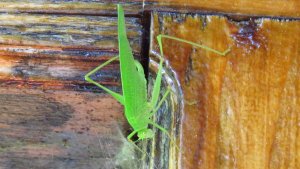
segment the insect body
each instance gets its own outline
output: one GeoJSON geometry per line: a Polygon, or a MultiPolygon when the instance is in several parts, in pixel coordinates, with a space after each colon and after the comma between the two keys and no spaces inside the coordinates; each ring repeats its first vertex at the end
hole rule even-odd
{"type": "MultiPolygon", "coordinates": [[[[85,78],[87,81],[96,85],[110,94],[123,105],[124,105],[126,118],[134,130],[127,138],[130,140],[136,133],[139,139],[151,138],[155,135],[152,130],[148,128],[148,125],[151,124],[155,126],[168,133],[165,129],[153,122],[150,118],[155,112],[159,96],[160,91],[161,79],[161,72],[163,60],[161,58],[158,74],[155,81],[154,88],[152,93],[152,97],[151,101],[148,101],[147,96],[147,92],[146,81],[143,68],[141,64],[133,57],[132,51],[127,38],[125,24],[124,12],[121,6],[122,5],[118,5],[118,30],[119,52],[120,68],[121,72],[122,86],[123,96],[110,90],[98,83],[91,79],[90,76],[100,69],[118,58],[118,56],[114,57],[85,75],[85,78]]],[[[166,91],[164,99],[168,95],[169,91],[166,91]]]]}
{"type": "Polygon", "coordinates": [[[169,94],[170,92],[170,88],[165,92],[161,100],[159,102],[159,97],[161,85],[163,60],[162,38],[167,38],[186,43],[223,55],[225,55],[228,51],[222,53],[210,48],[177,38],[165,35],[159,35],[157,38],[160,48],[161,56],[159,64],[158,72],[155,80],[151,98],[152,99],[148,100],[147,93],[147,83],[145,78],[144,71],[142,65],[138,61],[134,59],[132,52],[126,33],[124,13],[122,6],[118,4],[118,30],[119,52],[119,56],[114,57],[104,63],[85,75],[85,80],[89,82],[94,84],[110,94],[124,106],[125,110],[125,116],[134,131],[128,135],[127,139],[130,140],[136,133],[139,141],[140,140],[148,138],[153,138],[154,134],[153,130],[149,128],[149,124],[159,129],[165,133],[170,137],[168,131],[154,122],[151,118],[157,111],[169,94]],[[108,89],[90,78],[90,76],[119,57],[120,65],[123,96],[117,93],[108,89]]]}

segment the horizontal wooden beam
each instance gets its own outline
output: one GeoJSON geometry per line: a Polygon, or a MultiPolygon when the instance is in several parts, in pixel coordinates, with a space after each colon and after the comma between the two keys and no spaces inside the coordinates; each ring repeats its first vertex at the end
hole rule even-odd
{"type": "MultiPolygon", "coordinates": [[[[54,47],[58,47],[62,48],[67,47],[72,48],[103,49],[118,49],[117,34],[117,17],[87,16],[78,16],[56,15],[21,14],[0,14],[1,27],[0,32],[0,44],[18,45],[41,46],[54,47]]],[[[128,35],[133,47],[134,51],[140,51],[141,35],[142,34],[141,30],[142,28],[140,19],[136,18],[128,17],[126,19],[128,35]]]]}
{"type": "Polygon", "coordinates": [[[184,0],[133,0],[124,2],[114,2],[106,0],[101,2],[81,0],[75,1],[58,0],[54,1],[38,0],[22,0],[16,1],[4,0],[0,2],[0,12],[19,13],[17,12],[52,14],[87,15],[99,15],[116,16],[116,5],[120,3],[124,6],[125,14],[140,17],[145,10],[148,11],[180,11],[186,13],[201,13],[205,12],[212,13],[224,13],[236,15],[257,16],[282,17],[293,18],[300,18],[300,2],[297,0],[290,0],[286,1],[278,0],[256,0],[258,1],[250,0],[205,0],[207,1],[191,0],[188,1],[184,0]]]}
{"type": "Polygon", "coordinates": [[[95,1],[77,0],[72,1],[60,0],[51,1],[45,0],[22,0],[14,1],[8,0],[4,0],[0,2],[0,8],[1,6],[0,12],[10,12],[43,13],[69,14],[76,15],[78,14],[83,15],[116,15],[117,5],[118,3],[122,4],[126,13],[137,16],[139,12],[143,10],[143,5],[142,1],[136,1],[116,2],[107,0],[101,1],[103,2],[95,1]]]}
{"type": "MultiPolygon", "coordinates": [[[[64,90],[91,90],[102,91],[92,85],[87,83],[84,79],[84,75],[113,56],[118,55],[117,26],[117,17],[89,16],[44,15],[34,14],[0,14],[0,61],[1,65],[0,72],[0,80],[1,86],[12,86],[17,87],[49,89],[64,90]]],[[[134,52],[137,58],[141,61],[142,25],[138,18],[127,17],[126,20],[129,39],[134,52]]],[[[119,64],[115,63],[104,68],[93,77],[103,84],[107,85],[119,91],[120,87],[119,64]]]]}

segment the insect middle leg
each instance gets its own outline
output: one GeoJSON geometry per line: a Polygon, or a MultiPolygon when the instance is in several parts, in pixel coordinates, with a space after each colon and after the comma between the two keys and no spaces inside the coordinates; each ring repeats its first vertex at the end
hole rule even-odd
{"type": "Polygon", "coordinates": [[[97,71],[101,69],[105,66],[109,64],[118,58],[120,56],[115,56],[104,63],[100,65],[85,75],[85,80],[97,86],[107,92],[111,95],[123,105],[124,105],[124,100],[123,96],[109,89],[98,83],[90,78],[90,76],[97,72],[97,71]]]}
{"type": "Polygon", "coordinates": [[[170,94],[171,90],[169,87],[168,87],[162,98],[159,102],[156,107],[155,106],[150,114],[149,114],[148,118],[152,117],[158,110],[166,99],[168,98],[166,97],[170,94]]]}

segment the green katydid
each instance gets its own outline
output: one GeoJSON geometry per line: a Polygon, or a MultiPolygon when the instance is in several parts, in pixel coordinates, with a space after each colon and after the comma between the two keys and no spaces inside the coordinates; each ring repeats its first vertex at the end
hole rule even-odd
{"type": "Polygon", "coordinates": [[[151,98],[152,99],[148,100],[147,93],[147,82],[145,78],[144,70],[142,66],[138,61],[134,59],[131,48],[129,42],[127,38],[124,13],[122,6],[118,4],[118,31],[119,51],[119,55],[112,58],[94,69],[90,72],[85,75],[85,80],[97,86],[105,91],[111,95],[124,106],[125,110],[125,116],[128,122],[131,126],[133,128],[133,132],[126,137],[129,141],[136,133],[139,140],[150,138],[154,138],[154,134],[153,130],[149,128],[149,124],[157,128],[168,135],[169,138],[171,138],[167,130],[156,123],[150,118],[156,113],[167,97],[170,93],[170,89],[167,90],[160,101],[159,100],[160,91],[162,78],[163,59],[163,55],[162,38],[166,38],[185,43],[216,53],[223,56],[227,54],[230,49],[229,49],[224,52],[220,52],[205,46],[201,45],[188,41],[179,38],[173,37],[166,35],[158,35],[157,38],[160,49],[161,55],[157,75],[155,80],[151,98]],[[90,76],[98,71],[105,66],[114,61],[118,59],[119,57],[121,74],[122,86],[123,95],[117,93],[112,91],[90,78],[90,76]]]}

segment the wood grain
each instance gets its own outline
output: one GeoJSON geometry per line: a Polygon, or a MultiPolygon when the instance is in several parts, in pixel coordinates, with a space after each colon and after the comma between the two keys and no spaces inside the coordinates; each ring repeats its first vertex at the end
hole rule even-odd
{"type": "MultiPolygon", "coordinates": [[[[117,49],[117,18],[113,17],[93,16],[79,16],[57,15],[19,14],[0,14],[1,27],[0,32],[0,44],[36,46],[42,46],[68,48],[80,48],[84,47],[92,49],[117,49]]],[[[126,21],[129,39],[135,51],[140,51],[140,46],[141,24],[139,18],[127,17],[126,21]]]]}
{"type": "Polygon", "coordinates": [[[121,2],[105,0],[100,1],[96,0],[88,0],[90,1],[84,0],[1,0],[0,5],[1,9],[0,10],[2,12],[8,12],[12,13],[16,12],[37,13],[47,13],[68,14],[72,14],[72,15],[76,14],[93,15],[116,15],[117,4],[119,3],[123,5],[125,10],[126,14],[132,15],[136,15],[143,9],[143,5],[142,1],[123,1],[121,2]]]}
{"type": "MultiPolygon", "coordinates": [[[[31,87],[39,87],[45,89],[84,89],[87,85],[83,78],[88,71],[112,57],[118,54],[117,29],[117,22],[116,18],[96,16],[79,16],[22,14],[0,14],[0,61],[1,65],[0,72],[0,80],[5,86],[9,85],[31,87]]],[[[128,26],[128,35],[133,49],[138,59],[141,51],[142,27],[139,19],[130,17],[126,19],[128,26]]],[[[97,79],[109,85],[115,86],[119,86],[119,73],[118,64],[113,64],[104,68],[105,70],[95,75],[102,77],[97,79]]]]}
{"type": "Polygon", "coordinates": [[[18,13],[20,12],[29,13],[70,14],[74,15],[78,14],[91,15],[116,15],[116,5],[119,3],[123,5],[127,15],[140,16],[145,11],[181,11],[187,13],[192,12],[228,13],[241,15],[262,16],[272,16],[279,17],[300,18],[300,2],[297,0],[261,0],[257,1],[251,0],[200,0],[202,1],[196,0],[129,0],[120,2],[104,0],[100,1],[92,0],[90,1],[82,0],[14,0],[2,0],[0,3],[0,12],[18,13]]]}
{"type": "MultiPolygon", "coordinates": [[[[41,14],[34,12],[29,14],[19,13],[0,13],[0,127],[0,168],[7,169],[22,169],[26,168],[35,169],[80,168],[99,169],[97,168],[110,169],[116,167],[116,156],[121,150],[125,137],[119,133],[117,129],[124,131],[128,128],[122,112],[123,107],[112,98],[101,93],[102,91],[97,87],[88,83],[84,80],[84,75],[97,66],[114,56],[118,55],[117,26],[117,18],[108,16],[96,16],[55,13],[49,14],[45,13],[41,14]]],[[[119,92],[121,91],[119,64],[117,60],[91,77],[113,90],[119,92]]],[[[140,19],[135,17],[126,17],[128,35],[136,58],[141,60],[142,25],[140,19]]]]}
{"type": "MultiPolygon", "coordinates": [[[[228,19],[225,17],[178,14],[174,13],[155,13],[153,19],[153,37],[161,32],[201,43],[219,50],[224,50],[231,45],[232,49],[229,55],[223,57],[179,43],[163,41],[169,49],[165,49],[166,55],[179,78],[184,92],[185,110],[182,129],[182,168],[221,169],[242,168],[283,169],[287,168],[296,169],[300,168],[299,159],[299,117],[298,113],[299,41],[299,21],[260,19],[249,19],[244,15],[299,18],[299,4],[298,0],[280,1],[263,0],[259,1],[241,0],[185,1],[173,0],[145,1],[137,0],[122,2],[127,16],[128,35],[136,57],[140,60],[145,41],[148,28],[142,32],[147,11],[174,11],[203,13],[227,13],[236,14],[242,17],[228,19]]],[[[42,168],[111,168],[114,164],[114,158],[123,137],[115,134],[116,123],[125,124],[121,106],[112,98],[102,94],[97,94],[100,90],[86,83],[83,78],[85,73],[118,53],[117,34],[116,1],[56,0],[1,0],[0,5],[0,131],[0,167],[5,169],[42,168]]],[[[114,62],[93,77],[110,88],[120,92],[118,63],[114,62]]],[[[157,44],[153,41],[151,52],[158,52],[157,44]]]]}
{"type": "Polygon", "coordinates": [[[300,167],[299,130],[300,117],[298,111],[299,103],[299,80],[300,52],[299,48],[300,40],[300,21],[261,19],[253,19],[237,22],[230,20],[225,17],[214,16],[189,15],[174,13],[153,13],[152,24],[153,29],[151,54],[155,54],[159,51],[155,38],[160,33],[186,39],[222,51],[231,46],[231,52],[225,57],[172,40],[163,40],[165,56],[176,73],[181,84],[184,96],[185,108],[182,123],[182,158],[181,168],[202,169],[229,169],[236,168],[251,169],[255,168],[264,169],[280,169],[287,168],[296,169],[300,167]]]}
{"type": "Polygon", "coordinates": [[[255,16],[273,16],[277,17],[300,18],[300,2],[297,0],[288,0],[284,1],[280,0],[261,0],[257,1],[251,0],[201,0],[202,1],[196,0],[148,0],[145,9],[165,11],[167,10],[172,11],[181,11],[186,13],[190,13],[192,11],[196,12],[196,11],[200,12],[215,13],[217,12],[222,13],[228,13],[240,15],[255,16]]]}

